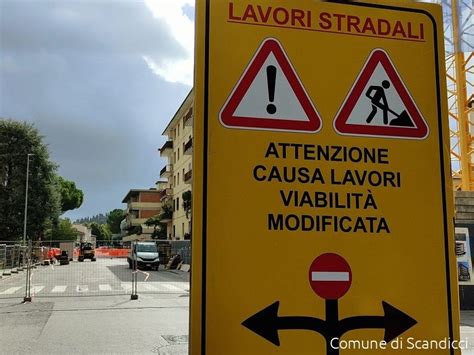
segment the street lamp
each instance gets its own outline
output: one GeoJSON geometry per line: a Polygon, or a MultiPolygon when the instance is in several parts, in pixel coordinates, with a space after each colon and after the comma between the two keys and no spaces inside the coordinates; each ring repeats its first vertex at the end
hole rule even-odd
{"type": "Polygon", "coordinates": [[[27,216],[28,196],[29,176],[29,160],[30,156],[32,156],[35,154],[28,153],[27,156],[27,160],[26,179],[25,198],[24,220],[23,240],[23,245],[27,244],[26,243],[27,223],[27,216]]]}

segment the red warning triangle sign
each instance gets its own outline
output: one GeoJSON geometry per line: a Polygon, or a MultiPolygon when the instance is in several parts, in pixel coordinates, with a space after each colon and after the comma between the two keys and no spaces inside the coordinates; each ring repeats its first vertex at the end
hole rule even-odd
{"type": "Polygon", "coordinates": [[[387,137],[413,139],[425,139],[430,131],[425,121],[387,53],[381,49],[375,49],[370,55],[344,102],[334,121],[335,130],[339,133],[345,135],[387,137]]]}
{"type": "Polygon", "coordinates": [[[270,38],[263,42],[252,59],[224,105],[220,113],[220,121],[224,126],[234,128],[270,130],[281,131],[316,132],[320,130],[322,123],[321,119],[283,49],[280,43],[276,39],[270,38]]]}

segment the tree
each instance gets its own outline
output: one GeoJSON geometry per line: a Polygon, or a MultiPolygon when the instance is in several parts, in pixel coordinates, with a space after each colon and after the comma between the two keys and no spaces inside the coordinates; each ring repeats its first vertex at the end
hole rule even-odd
{"type": "Polygon", "coordinates": [[[79,189],[77,189],[76,185],[73,181],[67,180],[61,177],[62,176],[57,176],[57,185],[60,193],[61,199],[61,210],[64,214],[64,212],[78,208],[81,206],[84,198],[83,192],[79,189]]]}
{"type": "MultiPolygon", "coordinates": [[[[182,194],[182,198],[183,202],[182,205],[184,209],[186,214],[186,218],[191,220],[192,216],[192,195],[191,191],[187,191],[182,194]]],[[[191,226],[189,232],[190,233],[185,233],[184,238],[185,239],[191,239],[191,235],[192,233],[191,226]]]]}
{"type": "Polygon", "coordinates": [[[99,224],[103,224],[107,223],[107,216],[101,213],[100,214],[92,216],[93,217],[87,217],[81,218],[76,220],[75,223],[82,224],[89,224],[95,222],[99,224]]]}
{"type": "Polygon", "coordinates": [[[182,194],[182,202],[183,200],[182,206],[184,209],[186,214],[186,218],[189,219],[191,214],[192,204],[192,195],[191,191],[187,191],[182,194]]]}
{"type": "Polygon", "coordinates": [[[156,215],[152,217],[151,217],[145,221],[145,225],[154,227],[154,230],[152,234],[152,238],[155,239],[162,239],[166,240],[167,238],[167,234],[166,236],[167,231],[167,227],[161,221],[161,215],[156,215]]]}
{"type": "Polygon", "coordinates": [[[43,142],[43,138],[34,126],[25,122],[21,123],[11,120],[0,119],[0,236],[5,239],[21,239],[23,231],[26,174],[27,168],[27,155],[32,154],[29,158],[29,167],[27,236],[33,238],[42,236],[50,222],[57,219],[60,214],[60,198],[56,182],[55,174],[57,166],[49,160],[49,154],[46,146],[43,142]]]}
{"type": "Polygon", "coordinates": [[[117,234],[121,232],[120,225],[121,221],[125,218],[125,214],[123,210],[121,209],[114,209],[107,214],[107,223],[111,232],[114,234],[117,234]]]}
{"type": "Polygon", "coordinates": [[[60,218],[58,222],[53,225],[46,233],[45,240],[66,241],[72,241],[76,240],[78,234],[77,230],[73,228],[71,221],[68,219],[64,219],[60,218]]]}
{"type": "Polygon", "coordinates": [[[111,239],[112,234],[107,224],[100,224],[93,222],[90,226],[92,235],[96,235],[97,241],[107,241],[111,239]]]}

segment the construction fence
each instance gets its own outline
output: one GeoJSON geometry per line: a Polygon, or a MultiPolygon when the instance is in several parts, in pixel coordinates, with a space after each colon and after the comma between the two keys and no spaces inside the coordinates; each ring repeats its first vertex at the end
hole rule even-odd
{"type": "Polygon", "coordinates": [[[28,250],[27,246],[24,246],[10,242],[0,242],[0,267],[1,275],[10,275],[13,273],[17,273],[23,270],[26,266],[27,256],[28,250]]]}
{"type": "Polygon", "coordinates": [[[159,267],[147,268],[148,264],[140,265],[141,259],[132,256],[134,243],[127,247],[103,247],[85,246],[75,242],[67,241],[29,242],[25,245],[17,241],[0,241],[0,298],[23,298],[27,301],[41,297],[67,297],[90,296],[129,295],[135,300],[139,294],[156,293],[166,293],[187,294],[189,290],[189,273],[176,270],[186,262],[190,262],[191,252],[190,243],[156,242],[159,255],[159,267]],[[179,260],[175,259],[179,253],[179,260]]]}

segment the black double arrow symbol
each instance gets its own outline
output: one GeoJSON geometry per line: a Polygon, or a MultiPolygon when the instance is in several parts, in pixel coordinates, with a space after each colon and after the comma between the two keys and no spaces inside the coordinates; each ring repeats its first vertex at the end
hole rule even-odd
{"type": "Polygon", "coordinates": [[[416,324],[417,321],[388,303],[383,301],[382,304],[384,312],[384,316],[355,316],[339,320],[338,317],[338,300],[326,300],[326,320],[304,316],[278,316],[279,300],[245,320],[242,325],[279,347],[280,343],[278,330],[311,330],[319,333],[326,339],[326,345],[327,355],[339,355],[339,339],[347,332],[358,329],[384,329],[384,340],[388,343],[416,324]]]}

